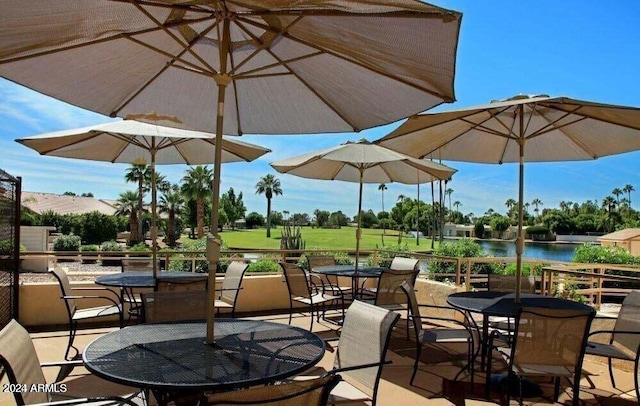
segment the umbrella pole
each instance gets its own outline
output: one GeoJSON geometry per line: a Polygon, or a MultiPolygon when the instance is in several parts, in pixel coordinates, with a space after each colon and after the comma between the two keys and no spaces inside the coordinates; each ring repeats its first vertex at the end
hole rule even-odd
{"type": "Polygon", "coordinates": [[[152,142],[151,151],[151,163],[150,167],[151,175],[151,190],[152,194],[151,211],[151,227],[150,234],[152,241],[152,263],[153,277],[155,281],[157,274],[157,234],[157,191],[155,167],[155,153],[156,155],[155,137],[151,137],[152,142]]]}
{"type": "Polygon", "coordinates": [[[523,136],[524,131],[523,126],[524,117],[523,112],[523,107],[521,106],[519,111],[520,129],[520,136],[518,140],[519,148],[519,187],[518,210],[517,239],[516,237],[516,278],[515,301],[516,303],[520,302],[522,267],[522,257],[524,250],[524,242],[522,226],[523,220],[523,204],[524,164],[524,146],[525,140],[523,136]]]}
{"type": "Polygon", "coordinates": [[[361,218],[362,206],[363,184],[363,175],[364,169],[359,167],[360,174],[359,187],[359,197],[358,212],[357,217],[358,219],[357,223],[356,240],[356,257],[355,268],[356,272],[358,271],[359,263],[360,246],[361,230],[361,218]]]}
{"type": "Polygon", "coordinates": [[[219,259],[221,247],[221,241],[218,234],[218,218],[221,171],[222,140],[224,119],[224,107],[226,87],[231,81],[230,76],[226,73],[227,57],[229,50],[230,39],[229,20],[225,19],[223,22],[223,37],[222,46],[220,52],[220,62],[221,70],[214,78],[218,87],[218,95],[214,170],[214,178],[212,186],[212,204],[210,228],[207,238],[207,259],[209,264],[208,271],[207,315],[206,344],[214,344],[215,300],[215,291],[217,266],[219,259]]]}
{"type": "MultiPolygon", "coordinates": [[[[420,207],[420,184],[418,184],[417,187],[417,208],[416,227],[416,245],[419,245],[419,227],[420,207]]],[[[418,176],[419,178],[419,173],[418,176]]]]}

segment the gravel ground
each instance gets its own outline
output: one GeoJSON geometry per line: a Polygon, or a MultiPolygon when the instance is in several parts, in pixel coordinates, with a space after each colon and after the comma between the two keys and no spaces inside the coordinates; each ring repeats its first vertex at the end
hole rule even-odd
{"type": "MultiPolygon", "coordinates": [[[[84,264],[78,261],[74,262],[59,262],[58,265],[66,269],[71,281],[92,281],[100,274],[121,272],[121,266],[104,266],[99,263],[93,264],[84,264]]],[[[25,272],[20,275],[20,284],[38,282],[56,282],[55,278],[47,273],[25,272]]]]}

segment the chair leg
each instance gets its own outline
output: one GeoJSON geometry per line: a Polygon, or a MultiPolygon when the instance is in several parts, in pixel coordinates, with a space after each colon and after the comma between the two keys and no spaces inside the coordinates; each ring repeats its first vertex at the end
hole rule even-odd
{"type": "Polygon", "coordinates": [[[76,353],[80,352],[73,346],[73,344],[75,337],[77,326],[77,322],[71,321],[70,326],[70,331],[68,345],[65,354],[65,359],[67,360],[71,360],[73,359],[69,357],[69,354],[72,347],[76,351],[76,353]]]}
{"type": "MultiPolygon", "coordinates": [[[[560,384],[560,377],[555,377],[554,380],[554,398],[553,396],[554,402],[557,402],[559,398],[560,384]]],[[[575,389],[574,387],[574,397],[576,396],[575,389]]]]}
{"type": "Polygon", "coordinates": [[[613,388],[617,388],[615,382],[614,374],[613,373],[612,358],[608,358],[609,375],[613,388]]]}
{"type": "MultiPolygon", "coordinates": [[[[313,304],[310,305],[311,317],[311,322],[310,329],[309,331],[313,332],[314,316],[314,308],[313,304]]],[[[317,311],[318,311],[317,307],[316,310],[317,311]]]]}
{"type": "Polygon", "coordinates": [[[640,402],[640,388],[639,361],[639,355],[636,355],[636,357],[634,369],[634,374],[635,380],[634,378],[635,385],[636,397],[640,402]]]}
{"type": "Polygon", "coordinates": [[[413,372],[411,378],[410,383],[413,387],[413,383],[418,370],[419,361],[421,355],[422,345],[418,342],[417,346],[416,357],[414,364],[413,372]]]}
{"type": "Polygon", "coordinates": [[[292,301],[290,298],[290,306],[289,319],[288,323],[290,326],[292,321],[293,305],[292,301]]]}

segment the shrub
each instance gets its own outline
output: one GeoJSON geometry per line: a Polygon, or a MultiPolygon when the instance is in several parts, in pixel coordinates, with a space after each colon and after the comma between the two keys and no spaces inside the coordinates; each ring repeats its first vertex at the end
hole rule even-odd
{"type": "MultiPolygon", "coordinates": [[[[6,239],[0,241],[0,256],[8,256],[13,254],[14,244],[12,239],[6,239]]],[[[19,247],[20,252],[24,252],[28,250],[25,248],[27,247],[22,244],[20,244],[20,249],[19,247]]]]}
{"type": "Polygon", "coordinates": [[[262,259],[250,264],[246,272],[280,272],[280,267],[278,263],[270,260],[262,259]]]}
{"type": "MultiPolygon", "coordinates": [[[[80,247],[80,251],[84,253],[88,253],[93,252],[97,253],[99,249],[100,248],[96,245],[92,244],[93,245],[83,245],[80,247]]],[[[82,263],[87,264],[97,263],[97,260],[92,258],[82,258],[82,263]]]]}
{"type": "MultiPolygon", "coordinates": [[[[111,240],[113,241],[106,241],[101,244],[100,250],[103,252],[117,252],[122,251],[122,248],[118,242],[111,240]]],[[[103,258],[101,262],[103,266],[117,266],[121,264],[121,261],[118,259],[107,259],[103,258]]]]}
{"type": "Polygon", "coordinates": [[[629,265],[635,265],[640,264],[640,257],[632,255],[622,247],[610,246],[596,246],[588,244],[583,244],[575,250],[573,262],[584,263],[624,264],[629,265]]]}
{"type": "MultiPolygon", "coordinates": [[[[345,252],[335,252],[337,253],[329,252],[316,252],[311,255],[326,256],[333,256],[336,262],[336,265],[353,265],[356,261],[345,252]]],[[[298,260],[297,264],[306,271],[309,271],[308,267],[307,254],[303,254],[298,260]]]]}
{"type": "Polygon", "coordinates": [[[96,244],[106,240],[115,239],[118,231],[117,219],[113,216],[103,214],[97,211],[92,212],[83,214],[77,217],[76,224],[75,233],[81,236],[82,241],[88,244],[96,244]]]}
{"type": "Polygon", "coordinates": [[[149,253],[152,251],[151,250],[144,242],[140,242],[132,246],[128,249],[128,251],[145,253],[149,253]]]}
{"type": "MultiPolygon", "coordinates": [[[[394,246],[384,246],[385,251],[379,251],[377,256],[378,258],[378,262],[377,266],[385,267],[389,267],[394,257],[398,256],[403,257],[410,257],[411,251],[407,243],[402,244],[398,244],[394,246]]],[[[367,262],[368,266],[373,266],[374,259],[373,254],[368,257],[367,262]]]]}
{"type": "MultiPolygon", "coordinates": [[[[543,263],[522,263],[522,275],[531,275],[538,276],[542,275],[543,263]],[[533,274],[530,272],[533,271],[533,274]]],[[[492,271],[493,273],[503,275],[516,275],[517,267],[515,263],[510,263],[500,267],[500,264],[494,264],[492,271]]]]}
{"type": "MultiPolygon", "coordinates": [[[[477,243],[470,239],[464,238],[453,242],[442,242],[434,251],[435,255],[460,258],[473,257],[485,257],[487,256],[483,248],[477,243]]],[[[438,273],[455,274],[456,270],[456,265],[452,262],[434,260],[429,264],[428,273],[438,273]]],[[[493,268],[492,264],[473,264],[471,271],[473,273],[489,273],[493,268]]],[[[441,276],[434,278],[441,281],[446,276],[441,276]]]]}
{"type": "Polygon", "coordinates": [[[53,251],[79,251],[81,246],[81,240],[79,236],[75,235],[62,235],[55,240],[53,244],[53,251]]]}
{"type": "Polygon", "coordinates": [[[484,233],[485,229],[484,225],[482,221],[478,221],[474,226],[474,234],[476,237],[481,239],[484,238],[484,233]]]}
{"type": "MultiPolygon", "coordinates": [[[[202,255],[192,254],[187,255],[185,254],[179,254],[173,255],[169,266],[169,270],[174,271],[179,271],[190,272],[192,267],[192,260],[189,258],[197,257],[202,259],[195,262],[196,269],[193,271],[198,272],[208,272],[208,263],[206,259],[206,255],[203,253],[202,255]]],[[[186,241],[183,245],[182,250],[187,251],[206,251],[206,238],[202,238],[202,239],[186,241]]]]}

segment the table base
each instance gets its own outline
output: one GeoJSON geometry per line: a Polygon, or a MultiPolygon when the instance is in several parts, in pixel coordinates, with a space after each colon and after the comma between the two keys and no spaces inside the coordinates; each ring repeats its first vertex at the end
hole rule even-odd
{"type": "Polygon", "coordinates": [[[519,378],[515,375],[511,375],[511,382],[509,382],[509,373],[503,373],[499,374],[492,374],[490,378],[489,383],[486,388],[487,392],[492,388],[505,395],[507,391],[507,387],[511,388],[510,395],[514,397],[530,398],[542,396],[543,392],[539,385],[525,377],[522,377],[522,394],[520,393],[519,386],[519,378]]]}

